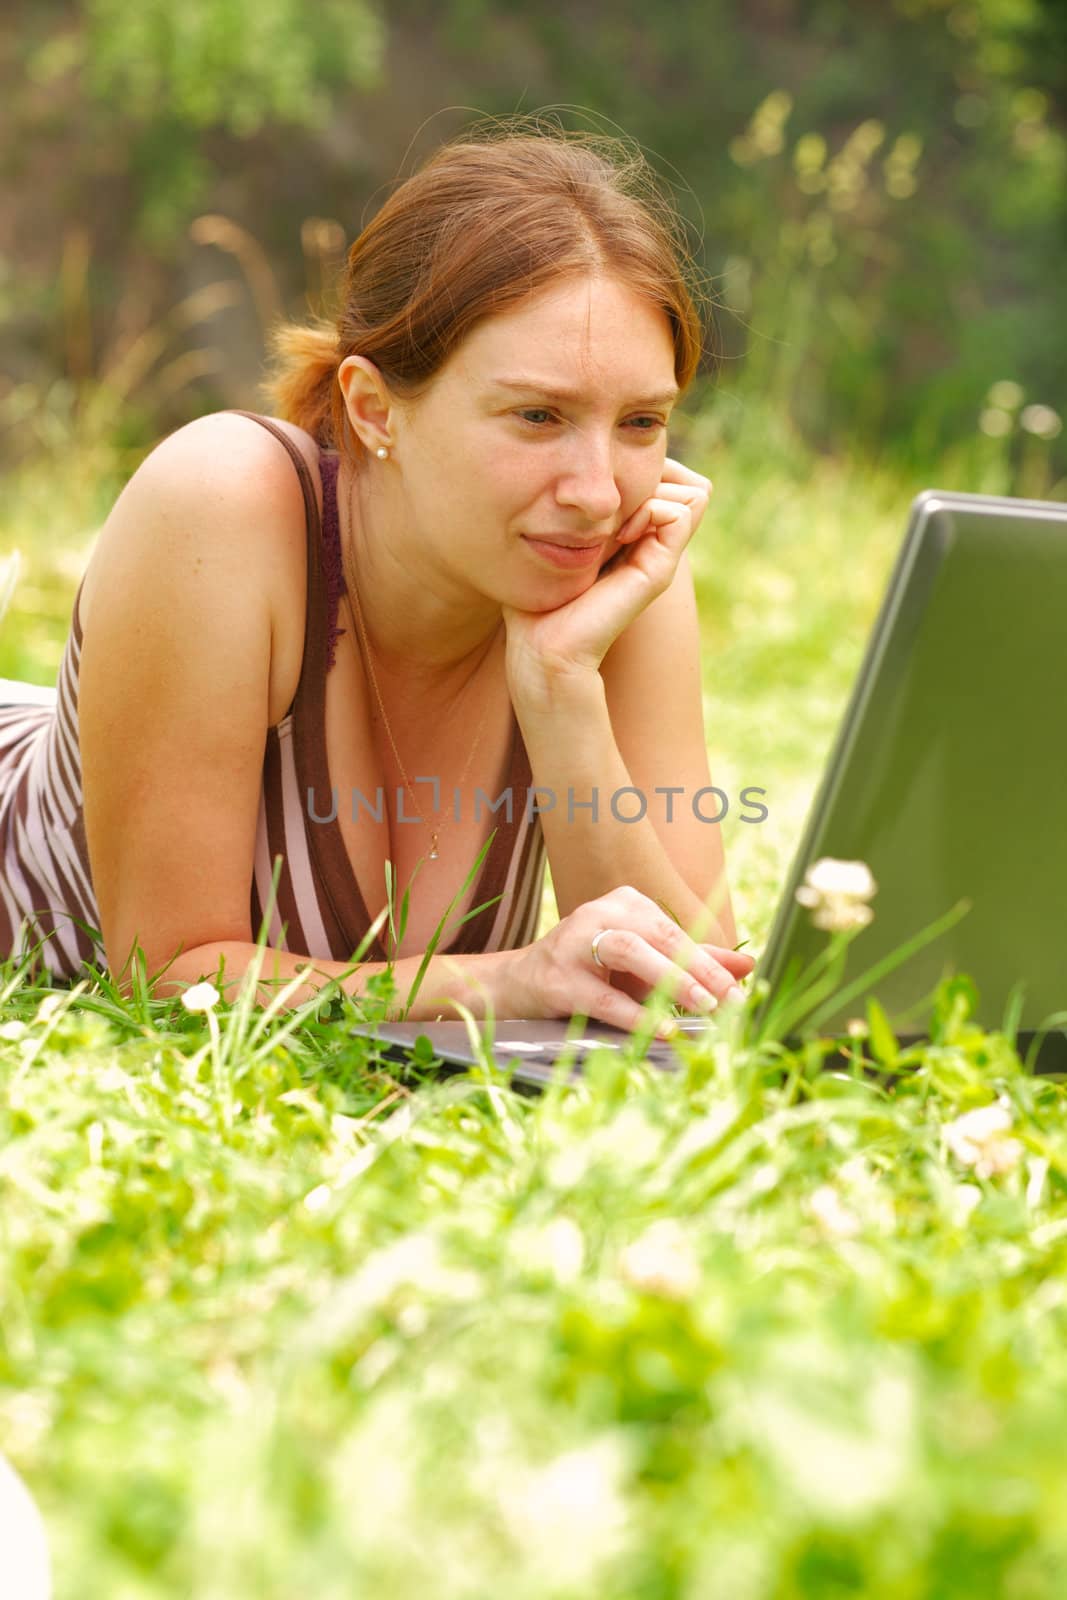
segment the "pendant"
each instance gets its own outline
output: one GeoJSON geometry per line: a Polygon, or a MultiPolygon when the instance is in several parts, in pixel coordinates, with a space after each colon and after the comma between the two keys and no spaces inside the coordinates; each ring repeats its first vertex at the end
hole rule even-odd
{"type": "Polygon", "coordinates": [[[429,854],[429,859],[434,860],[438,859],[437,838],[437,833],[436,831],[431,834],[431,844],[429,854]]]}

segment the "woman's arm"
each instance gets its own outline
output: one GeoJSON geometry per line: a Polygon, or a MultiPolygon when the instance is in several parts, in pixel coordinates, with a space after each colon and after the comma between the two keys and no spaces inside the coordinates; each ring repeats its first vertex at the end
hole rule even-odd
{"type": "Polygon", "coordinates": [[[737,939],[726,875],[720,823],[711,820],[721,808],[711,793],[703,714],[699,618],[689,554],[683,550],[670,585],[629,624],[606,653],[598,672],[529,672],[516,686],[516,711],[531,760],[534,783],[550,789],[556,804],[541,815],[560,914],[625,882],[669,907],[696,939],[732,948],[737,939]],[[638,792],[619,795],[616,817],[611,797],[626,787],[638,792]],[[597,795],[596,820],[590,804],[597,795]]]}
{"type": "Polygon", "coordinates": [[[305,525],[302,495],[289,459],[263,429],[241,417],[218,415],[199,419],[166,438],[137,469],[105,523],[94,559],[102,562],[83,641],[79,683],[79,728],[85,825],[93,883],[109,969],[121,983],[136,938],[151,972],[161,969],[177,950],[221,942],[253,940],[249,896],[268,722],[271,655],[278,601],[279,548],[305,525]]]}
{"type": "MultiPolygon", "coordinates": [[[[460,1015],[449,1003],[457,999],[480,1021],[492,1010],[494,1016],[510,1015],[508,972],[516,952],[505,951],[431,957],[411,1008],[405,1004],[424,958],[420,954],[402,958],[392,965],[398,1000],[395,1009],[414,1021],[460,1015]]],[[[365,994],[369,979],[386,971],[387,962],[342,963],[269,948],[263,950],[257,988],[257,1003],[267,1005],[285,983],[303,973],[307,978],[280,1008],[284,1011],[295,1009],[307,1001],[331,979],[340,979],[339,988],[356,999],[365,994]]],[[[171,996],[204,979],[217,983],[225,999],[231,1000],[260,952],[252,941],[212,941],[180,953],[152,989],[155,997],[171,996]],[[220,957],[224,960],[223,977],[218,979],[220,957]]]]}
{"type": "Polygon", "coordinates": [[[556,803],[541,819],[561,912],[625,884],[669,908],[697,941],[729,946],[737,942],[717,822],[696,813],[697,791],[710,787],[703,727],[699,628],[693,581],[685,549],[707,505],[711,481],[666,458],[658,488],[624,523],[614,538],[627,549],[605,563],[593,585],[573,599],[545,612],[523,612],[506,606],[508,684],[531,761],[534,785],[551,789],[556,803]],[[620,798],[619,815],[612,810],[612,795],[629,786],[640,793],[620,798]],[[680,813],[672,821],[666,807],[673,802],[680,813]],[[683,796],[655,792],[681,788],[683,796]]]}
{"type": "MultiPolygon", "coordinates": [[[[543,786],[553,792],[556,805],[540,814],[560,916],[624,883],[669,907],[689,933],[699,941],[731,948],[736,942],[736,931],[724,875],[720,877],[722,905],[717,907],[714,890],[706,904],[689,885],[672,862],[648,815],[631,822],[619,821],[611,810],[611,795],[634,784],[618,748],[609,713],[604,682],[598,673],[557,678],[547,677],[536,694],[528,690],[515,708],[531,763],[534,787],[543,786]],[[596,821],[590,806],[594,788],[599,793],[596,821]],[[574,790],[573,815],[568,817],[568,789],[574,790]]],[[[635,795],[621,797],[617,807],[622,815],[636,815],[639,809],[635,795]]],[[[665,797],[648,795],[649,808],[665,797]]]]}

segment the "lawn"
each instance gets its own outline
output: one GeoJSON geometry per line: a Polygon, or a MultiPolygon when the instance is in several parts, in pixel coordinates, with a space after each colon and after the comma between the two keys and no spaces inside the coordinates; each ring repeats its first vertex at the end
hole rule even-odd
{"type": "MultiPolygon", "coordinates": [[[[30,1485],[49,1527],[57,1599],[331,1600],[370,1593],[394,1600],[585,1600],[1051,1599],[1067,1591],[1064,1442],[1067,1432],[1067,1137],[1061,1084],[1026,1076],[1006,1040],[970,1024],[964,984],[940,995],[931,1045],[914,1065],[879,1076],[750,1043],[743,1016],[712,1020],[673,1077],[600,1053],[581,1086],[519,1096],[492,1065],[444,1080],[423,1064],[402,1080],[344,1028],[347,1001],[274,1018],[236,1004],[205,1017],[176,1001],[120,1003],[107,984],[32,991],[10,971],[0,987],[0,1446],[30,1485]]],[[[729,456],[707,444],[716,493],[694,554],[704,626],[707,727],[713,779],[732,796],[748,783],[767,789],[765,824],[723,823],[739,933],[759,950],[919,482],[873,465],[762,455],[752,429],[729,456]]],[[[30,484],[12,500],[1,548],[22,545],[28,566],[0,634],[0,676],[53,677],[98,502],[87,470],[46,531],[30,484]]]]}

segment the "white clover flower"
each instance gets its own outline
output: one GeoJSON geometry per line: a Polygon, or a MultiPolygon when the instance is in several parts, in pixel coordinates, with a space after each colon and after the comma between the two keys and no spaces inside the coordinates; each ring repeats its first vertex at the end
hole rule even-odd
{"type": "Polygon", "coordinates": [[[1006,1136],[1012,1125],[1010,1107],[1001,1100],[963,1114],[944,1127],[945,1139],[953,1155],[964,1165],[973,1167],[977,1176],[983,1178],[1012,1170],[1024,1152],[1024,1146],[1018,1139],[1006,1136]]]}
{"type": "Polygon", "coordinates": [[[181,997],[182,1003],[188,1011],[196,1013],[204,1013],[213,1009],[220,999],[219,991],[209,982],[204,981],[189,988],[183,992],[181,997]]]}
{"type": "Polygon", "coordinates": [[[811,910],[813,926],[825,931],[840,932],[865,927],[873,918],[873,912],[867,903],[877,891],[877,885],[865,862],[822,858],[808,869],[803,885],[796,890],[795,897],[799,904],[811,910]]]}
{"type": "Polygon", "coordinates": [[[877,887],[867,865],[860,861],[848,861],[831,858],[822,858],[809,869],[805,881],[818,891],[827,894],[840,894],[866,899],[873,895],[877,887]]]}
{"type": "Polygon", "coordinates": [[[831,1184],[823,1184],[813,1192],[809,1199],[809,1207],[823,1231],[831,1237],[851,1237],[860,1231],[861,1225],[856,1216],[844,1206],[836,1189],[831,1184]]]}
{"type": "Polygon", "coordinates": [[[645,1292],[672,1299],[687,1299],[696,1291],[700,1281],[700,1267],[685,1232],[674,1219],[662,1219],[649,1226],[638,1238],[619,1253],[619,1269],[622,1277],[633,1287],[645,1292]]]}
{"type": "Polygon", "coordinates": [[[1031,404],[1024,408],[1020,416],[1020,425],[1026,431],[1039,437],[1050,440],[1058,436],[1062,429],[1062,422],[1058,413],[1052,408],[1043,404],[1031,404]]]}
{"type": "Polygon", "coordinates": [[[518,1263],[528,1270],[553,1275],[560,1283],[569,1283],[578,1277],[584,1264],[586,1251],[584,1236],[579,1226],[569,1217],[559,1216],[544,1224],[514,1230],[508,1254],[518,1263]]]}
{"type": "Polygon", "coordinates": [[[1024,391],[1018,383],[1012,380],[1001,380],[994,383],[988,392],[988,401],[992,406],[1009,411],[1018,409],[1024,399],[1024,391]]]}
{"type": "Polygon", "coordinates": [[[987,407],[979,415],[979,427],[982,433],[989,437],[1004,437],[1011,433],[1013,428],[1013,420],[1009,413],[997,407],[987,407]]]}

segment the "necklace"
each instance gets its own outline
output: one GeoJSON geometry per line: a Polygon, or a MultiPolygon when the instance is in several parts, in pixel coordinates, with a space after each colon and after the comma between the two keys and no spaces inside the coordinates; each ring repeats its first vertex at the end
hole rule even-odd
{"type": "MultiPolygon", "coordinates": [[[[353,572],[345,570],[347,590],[355,602],[356,613],[366,664],[384,725],[399,769],[420,821],[425,823],[425,818],[415,798],[408,776],[401,760],[383,702],[373,665],[373,661],[353,572]]],[[[483,732],[489,709],[488,703],[483,712],[474,741],[471,746],[457,786],[461,786],[466,778],[483,732]]],[[[495,643],[503,623],[503,617],[467,682],[472,683],[495,643]]],[[[429,860],[439,860],[438,838],[446,823],[442,822],[431,830],[429,860]]],[[[347,504],[349,539],[353,527],[352,504],[352,482],[350,482],[347,504]]],[[[342,550],[342,567],[346,566],[342,550]]]]}

